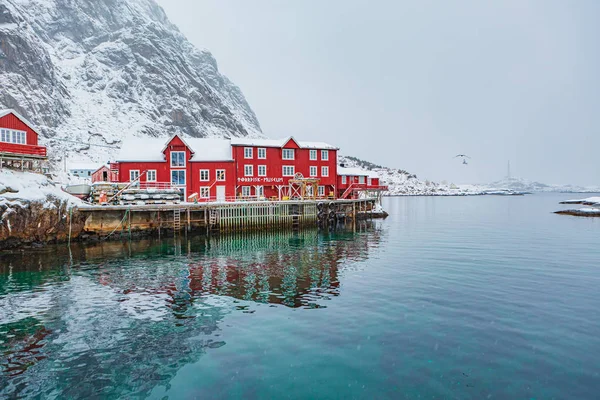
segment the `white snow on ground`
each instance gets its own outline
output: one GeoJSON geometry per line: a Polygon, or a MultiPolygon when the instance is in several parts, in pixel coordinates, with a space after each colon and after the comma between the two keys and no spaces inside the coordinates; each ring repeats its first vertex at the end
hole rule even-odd
{"type": "Polygon", "coordinates": [[[21,205],[25,203],[37,201],[42,202],[48,207],[55,207],[51,201],[53,198],[68,202],[69,206],[76,206],[84,204],[81,200],[63,191],[59,186],[54,184],[45,176],[40,174],[2,169],[0,172],[0,205],[11,205],[17,203],[21,205]]]}

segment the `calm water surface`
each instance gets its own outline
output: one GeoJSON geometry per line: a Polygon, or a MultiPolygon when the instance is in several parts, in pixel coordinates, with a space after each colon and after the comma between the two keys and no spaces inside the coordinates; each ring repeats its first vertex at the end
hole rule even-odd
{"type": "Polygon", "coordinates": [[[59,246],[0,255],[0,398],[133,398],[170,399],[240,398],[413,399],[597,399],[600,395],[600,220],[553,215],[559,201],[572,195],[535,195],[523,197],[409,198],[385,199],[390,218],[333,233],[267,234],[231,237],[113,243],[89,246],[59,246]]]}

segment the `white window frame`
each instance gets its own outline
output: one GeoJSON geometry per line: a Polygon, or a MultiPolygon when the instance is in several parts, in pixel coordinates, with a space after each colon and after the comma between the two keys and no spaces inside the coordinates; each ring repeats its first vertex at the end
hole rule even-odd
{"type": "Polygon", "coordinates": [[[253,165],[246,164],[245,166],[244,164],[244,176],[246,177],[250,177],[254,176],[253,169],[253,165]]]}
{"type": "Polygon", "coordinates": [[[244,147],[244,159],[253,159],[253,148],[251,147],[244,147]]]}
{"type": "Polygon", "coordinates": [[[282,159],[285,160],[294,160],[295,158],[295,150],[293,149],[282,149],[282,159]],[[291,154],[291,159],[290,157],[286,157],[286,154],[291,154]],[[287,153],[290,152],[292,153],[287,153]]]}
{"type": "Polygon", "coordinates": [[[0,142],[19,144],[27,144],[27,131],[15,130],[4,128],[0,130],[0,142]]]}
{"type": "Polygon", "coordinates": [[[256,185],[258,186],[255,186],[255,190],[257,198],[264,197],[264,186],[260,185],[256,185]]]}
{"type": "Polygon", "coordinates": [[[170,179],[171,185],[178,187],[186,187],[187,185],[187,175],[186,170],[176,169],[172,169],[171,171],[171,175],[170,179]],[[183,172],[184,179],[184,183],[182,184],[178,184],[174,185],[172,177],[173,177],[173,172],[175,172],[179,173],[183,172]]]}
{"type": "Polygon", "coordinates": [[[329,175],[329,167],[327,166],[322,166],[321,169],[321,176],[324,177],[328,177],[329,175]]]}
{"type": "Polygon", "coordinates": [[[318,196],[322,197],[325,196],[325,186],[318,186],[318,196]]]}
{"type": "Polygon", "coordinates": [[[210,197],[210,187],[206,186],[204,187],[200,187],[199,190],[199,197],[205,199],[211,198],[210,197]]]}
{"type": "Polygon", "coordinates": [[[220,182],[226,181],[226,170],[224,169],[217,169],[216,172],[216,180],[220,182]],[[222,172],[222,179],[220,176],[222,172]]]}
{"type": "Polygon", "coordinates": [[[368,177],[367,180],[367,185],[370,186],[372,185],[372,178],[368,177]]]}
{"type": "Polygon", "coordinates": [[[260,159],[266,159],[266,148],[258,148],[257,151],[257,158],[260,159]]]}
{"type": "Polygon", "coordinates": [[[317,150],[313,149],[311,149],[309,153],[309,160],[314,161],[318,160],[317,159],[317,150]]]}
{"type": "Polygon", "coordinates": [[[341,182],[342,184],[346,184],[347,182],[347,177],[344,175],[342,175],[341,178],[341,182]]]}
{"type": "Polygon", "coordinates": [[[364,184],[365,182],[365,176],[358,176],[358,183],[360,184],[364,184]]]}
{"type": "Polygon", "coordinates": [[[242,186],[242,190],[241,195],[244,197],[249,197],[251,194],[251,186],[242,186]]]}
{"type": "Polygon", "coordinates": [[[171,151],[170,154],[170,163],[172,168],[185,168],[186,166],[186,152],[184,151],[171,151]],[[174,154],[181,154],[179,153],[183,153],[183,165],[173,165],[174,158],[174,154]]]}
{"type": "Polygon", "coordinates": [[[149,182],[156,182],[156,176],[157,170],[148,170],[146,174],[146,181],[149,182]],[[150,176],[153,175],[153,177],[150,176]]]}
{"type": "Polygon", "coordinates": [[[312,177],[317,177],[318,175],[318,167],[316,166],[310,166],[309,169],[309,176],[312,177]]]}
{"type": "Polygon", "coordinates": [[[295,166],[291,165],[286,165],[282,166],[282,176],[287,177],[293,177],[295,174],[295,166]],[[291,168],[292,173],[290,174],[286,174],[286,168],[291,168]]]}
{"type": "Polygon", "coordinates": [[[206,169],[201,169],[199,172],[200,181],[205,182],[210,181],[210,170],[206,169]],[[204,179],[203,174],[206,174],[206,176],[204,179]]]}
{"type": "Polygon", "coordinates": [[[139,178],[140,174],[140,170],[139,169],[133,170],[129,170],[129,174],[130,182],[133,182],[139,178]],[[134,172],[136,173],[136,177],[134,178],[132,178],[132,173],[134,172]]]}
{"type": "Polygon", "coordinates": [[[259,177],[263,177],[267,176],[267,166],[265,165],[258,165],[258,175],[259,177]],[[262,168],[262,172],[261,174],[261,170],[262,168]]]}
{"type": "Polygon", "coordinates": [[[321,160],[324,161],[328,161],[329,159],[329,150],[321,150],[321,160]]]}

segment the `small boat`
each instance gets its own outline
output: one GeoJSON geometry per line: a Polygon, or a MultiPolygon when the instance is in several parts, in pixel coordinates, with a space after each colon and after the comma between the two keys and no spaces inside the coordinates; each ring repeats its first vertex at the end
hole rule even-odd
{"type": "Polygon", "coordinates": [[[72,195],[81,199],[85,199],[90,196],[91,190],[91,185],[87,184],[72,184],[74,185],[69,185],[64,188],[63,190],[68,193],[72,195]]]}

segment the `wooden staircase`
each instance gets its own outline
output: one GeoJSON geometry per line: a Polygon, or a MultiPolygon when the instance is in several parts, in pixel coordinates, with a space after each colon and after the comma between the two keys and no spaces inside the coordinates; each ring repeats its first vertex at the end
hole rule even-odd
{"type": "Polygon", "coordinates": [[[173,225],[174,231],[180,231],[181,229],[181,210],[179,209],[175,209],[173,212],[173,225]]]}

